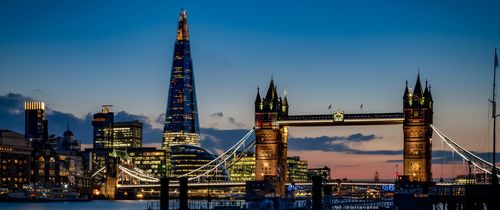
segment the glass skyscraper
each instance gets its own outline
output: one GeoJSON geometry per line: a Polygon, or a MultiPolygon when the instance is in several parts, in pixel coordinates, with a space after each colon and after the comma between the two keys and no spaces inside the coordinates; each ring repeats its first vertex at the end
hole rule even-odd
{"type": "Polygon", "coordinates": [[[199,132],[199,128],[195,88],[192,59],[191,56],[187,18],[187,14],[184,10],[179,13],[177,34],[175,43],[169,88],[168,102],[167,106],[164,130],[164,136],[162,148],[168,150],[170,146],[179,145],[186,145],[199,146],[200,137],[199,132]]]}

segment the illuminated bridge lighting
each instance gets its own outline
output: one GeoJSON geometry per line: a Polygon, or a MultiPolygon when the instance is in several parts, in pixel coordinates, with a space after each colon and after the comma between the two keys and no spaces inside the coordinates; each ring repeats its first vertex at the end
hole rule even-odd
{"type": "Polygon", "coordinates": [[[356,114],[345,114],[342,112],[337,112],[333,114],[313,115],[291,115],[278,118],[277,124],[285,126],[338,126],[361,125],[379,125],[402,124],[404,119],[404,113],[397,112],[395,113],[378,113],[356,114]]]}

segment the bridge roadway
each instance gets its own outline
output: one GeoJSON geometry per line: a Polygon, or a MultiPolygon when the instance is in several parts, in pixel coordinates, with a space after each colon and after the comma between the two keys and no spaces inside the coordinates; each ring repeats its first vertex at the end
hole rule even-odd
{"type": "Polygon", "coordinates": [[[277,122],[279,125],[290,126],[341,126],[364,125],[381,125],[402,124],[404,119],[404,113],[400,112],[388,113],[377,113],[355,114],[345,114],[342,112],[336,112],[332,114],[312,115],[291,115],[283,117],[278,118],[277,122]]]}
{"type": "MultiPolygon", "coordinates": [[[[372,182],[327,182],[322,185],[342,186],[363,187],[371,187],[380,186],[378,187],[387,186],[394,187],[394,182],[380,182],[378,183],[372,182]]],[[[196,188],[217,187],[245,187],[245,182],[218,182],[216,183],[189,183],[187,186],[196,188]]],[[[158,184],[149,184],[127,185],[120,185],[120,184],[116,187],[121,188],[158,188],[161,186],[158,184]]],[[[463,184],[452,183],[442,182],[444,183],[438,182],[440,183],[436,183],[436,186],[462,186],[463,184]]],[[[306,182],[304,183],[293,183],[297,186],[312,186],[312,182],[306,182]]],[[[171,187],[179,187],[179,183],[177,181],[173,181],[168,185],[171,187]]],[[[286,183],[287,186],[291,185],[291,183],[286,183]]]]}
{"type": "MultiPolygon", "coordinates": [[[[189,183],[188,186],[196,188],[217,187],[245,187],[245,182],[224,182],[210,183],[189,183]]],[[[371,186],[394,186],[394,183],[385,183],[379,182],[381,183],[358,182],[341,182],[340,185],[343,186],[357,186],[361,187],[366,186],[366,187],[371,186]]],[[[158,184],[148,184],[126,185],[120,185],[120,184],[116,187],[121,188],[158,188],[161,186],[158,184]]],[[[297,186],[312,186],[312,182],[307,182],[305,183],[293,183],[297,186]]],[[[327,182],[322,185],[333,185],[338,186],[340,182],[327,182]]],[[[175,181],[169,184],[170,187],[179,187],[179,183],[175,181]]],[[[291,183],[287,183],[286,185],[291,185],[291,183]]]]}

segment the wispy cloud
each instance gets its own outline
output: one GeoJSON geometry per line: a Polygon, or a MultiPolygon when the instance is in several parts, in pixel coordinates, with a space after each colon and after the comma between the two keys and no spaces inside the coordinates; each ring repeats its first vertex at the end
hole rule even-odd
{"type": "Polygon", "coordinates": [[[402,150],[361,150],[353,148],[353,145],[359,145],[360,143],[367,142],[383,138],[373,135],[374,134],[365,135],[361,133],[356,133],[346,136],[332,136],[310,137],[299,138],[295,137],[290,137],[288,145],[290,150],[302,151],[309,150],[315,150],[337,152],[341,152],[353,154],[380,155],[395,155],[402,154],[402,150]]]}
{"type": "Polygon", "coordinates": [[[215,112],[217,113],[213,113],[208,116],[212,117],[217,118],[222,118],[224,116],[223,112],[215,112]]]}
{"type": "Polygon", "coordinates": [[[228,117],[228,121],[233,125],[239,128],[245,127],[244,126],[244,124],[240,122],[238,122],[232,117],[228,117]]]}

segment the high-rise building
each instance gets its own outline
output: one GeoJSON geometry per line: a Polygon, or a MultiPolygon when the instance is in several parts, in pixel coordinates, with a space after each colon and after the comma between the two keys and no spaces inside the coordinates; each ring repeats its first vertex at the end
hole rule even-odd
{"type": "Polygon", "coordinates": [[[6,188],[21,189],[24,184],[28,184],[30,181],[30,164],[31,162],[30,157],[32,150],[28,141],[25,139],[23,134],[18,133],[8,130],[0,130],[0,188],[6,188]]]}
{"type": "Polygon", "coordinates": [[[43,137],[43,132],[44,128],[43,127],[44,123],[43,122],[45,119],[45,103],[40,101],[26,101],[24,105],[25,109],[25,138],[28,139],[39,139],[43,137]]]}
{"type": "Polygon", "coordinates": [[[100,148],[109,148],[113,147],[113,131],[114,117],[114,113],[110,110],[111,106],[109,105],[103,105],[101,112],[94,114],[92,123],[93,127],[93,149],[100,148]]]}
{"type": "Polygon", "coordinates": [[[30,142],[33,149],[31,156],[31,182],[37,185],[60,185],[60,163],[59,156],[56,151],[52,142],[49,138],[48,133],[48,121],[44,119],[43,124],[43,134],[41,139],[30,142]]]}
{"type": "MultiPolygon", "coordinates": [[[[217,157],[211,154],[204,149],[195,146],[187,145],[177,145],[171,147],[171,154],[170,158],[172,167],[172,171],[171,172],[174,177],[178,177],[182,175],[186,174],[205,165],[209,163],[217,157]]],[[[200,178],[200,181],[204,182],[215,181],[226,181],[228,177],[225,169],[223,164],[215,170],[207,175],[200,178]]],[[[199,173],[194,173],[187,176],[189,179],[194,177],[199,173]]],[[[208,172],[205,167],[200,173],[204,173],[208,172]]],[[[217,163],[212,163],[214,168],[217,163]]]]}
{"type": "Polygon", "coordinates": [[[166,172],[166,151],[162,150],[158,150],[157,148],[151,147],[142,147],[140,148],[133,148],[127,150],[128,155],[132,161],[133,165],[138,168],[149,174],[153,174],[158,177],[162,177],[166,172]]]}
{"type": "Polygon", "coordinates": [[[113,148],[137,148],[142,147],[143,129],[143,123],[137,120],[132,121],[122,122],[115,122],[113,128],[113,148]]]}
{"type": "Polygon", "coordinates": [[[231,167],[227,169],[231,180],[233,182],[237,182],[254,181],[255,179],[255,155],[252,153],[248,153],[243,155],[240,159],[230,162],[229,165],[233,165],[231,167]]]}
{"type": "Polygon", "coordinates": [[[289,182],[307,182],[308,178],[307,179],[308,167],[308,162],[305,160],[301,160],[299,156],[296,156],[292,157],[288,157],[287,160],[288,174],[287,172],[289,182]]]}
{"type": "Polygon", "coordinates": [[[331,181],[331,170],[329,167],[325,166],[321,168],[312,168],[308,169],[307,175],[308,179],[308,180],[312,181],[312,177],[315,176],[319,176],[321,177],[323,182],[326,182],[331,181]]]}
{"type": "Polygon", "coordinates": [[[170,146],[179,145],[188,145],[199,146],[200,139],[195,86],[192,60],[191,55],[187,18],[187,14],[184,10],[179,13],[177,33],[174,49],[170,83],[169,84],[169,91],[164,130],[164,138],[162,148],[167,150],[170,146]]]}

